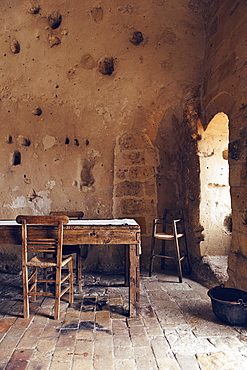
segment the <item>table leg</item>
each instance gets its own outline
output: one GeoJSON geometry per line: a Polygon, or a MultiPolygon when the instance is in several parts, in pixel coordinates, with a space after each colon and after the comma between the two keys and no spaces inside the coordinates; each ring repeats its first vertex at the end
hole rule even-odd
{"type": "Polygon", "coordinates": [[[129,245],[125,245],[125,286],[129,286],[129,280],[130,276],[129,275],[130,268],[129,257],[130,259],[129,250],[129,245]]]}
{"type": "Polygon", "coordinates": [[[135,317],[139,315],[140,307],[140,276],[139,255],[139,245],[137,244],[132,244],[130,245],[129,246],[129,312],[130,310],[129,315],[131,317],[135,317]]]}
{"type": "Polygon", "coordinates": [[[82,262],[81,249],[79,244],[78,247],[78,252],[76,258],[76,264],[77,272],[76,270],[77,280],[78,287],[80,294],[82,291],[82,262]]]}

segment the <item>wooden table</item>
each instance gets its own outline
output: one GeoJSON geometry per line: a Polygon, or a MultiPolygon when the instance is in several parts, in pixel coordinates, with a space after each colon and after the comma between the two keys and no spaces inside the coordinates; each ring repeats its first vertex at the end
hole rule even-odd
{"type": "MultiPolygon", "coordinates": [[[[67,245],[85,244],[98,245],[110,244],[117,245],[126,245],[125,285],[129,286],[129,313],[130,317],[134,317],[138,316],[140,307],[140,276],[139,257],[141,252],[140,227],[136,221],[132,219],[115,219],[111,220],[70,220],[68,224],[64,226],[64,244],[67,245]]],[[[21,245],[21,225],[17,224],[15,220],[0,220],[0,245],[21,245]]],[[[52,234],[51,227],[41,229],[44,236],[49,234],[49,236],[52,234]]],[[[35,236],[35,226],[33,226],[33,231],[35,236]]]]}

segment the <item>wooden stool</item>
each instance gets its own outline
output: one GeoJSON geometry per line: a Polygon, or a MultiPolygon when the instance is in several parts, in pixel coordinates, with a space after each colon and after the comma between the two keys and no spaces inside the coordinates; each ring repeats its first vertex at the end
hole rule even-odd
{"type": "Polygon", "coordinates": [[[184,230],[182,233],[178,232],[178,223],[182,223],[182,219],[167,220],[163,218],[155,219],[153,223],[153,237],[151,249],[149,272],[150,278],[152,274],[153,265],[153,261],[156,257],[164,259],[171,259],[176,260],[179,282],[182,283],[182,270],[181,261],[187,257],[188,265],[190,270],[186,240],[184,230]],[[174,245],[175,249],[175,256],[171,256],[160,254],[155,254],[155,249],[156,239],[166,241],[172,241],[174,245]],[[186,252],[182,257],[180,250],[179,241],[183,237],[185,242],[186,252]],[[167,226],[170,227],[170,232],[167,232],[167,226]],[[158,230],[160,224],[161,231],[158,230]]]}

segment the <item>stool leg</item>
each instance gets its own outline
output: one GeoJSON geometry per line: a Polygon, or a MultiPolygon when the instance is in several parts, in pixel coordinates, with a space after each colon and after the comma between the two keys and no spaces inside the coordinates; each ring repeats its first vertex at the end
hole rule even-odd
{"type": "Polygon", "coordinates": [[[155,255],[154,256],[155,242],[155,238],[153,235],[152,239],[152,243],[150,257],[149,272],[149,277],[151,277],[153,268],[153,262],[155,255]]]}
{"type": "Polygon", "coordinates": [[[179,282],[182,283],[182,272],[181,259],[179,245],[178,239],[176,236],[175,241],[176,248],[177,260],[177,268],[178,272],[179,282]]]}

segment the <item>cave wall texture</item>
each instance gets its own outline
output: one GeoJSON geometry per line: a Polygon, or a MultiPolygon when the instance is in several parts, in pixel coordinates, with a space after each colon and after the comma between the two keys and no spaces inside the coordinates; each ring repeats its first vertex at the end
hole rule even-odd
{"type": "MultiPolygon", "coordinates": [[[[142,267],[147,268],[153,217],[162,216],[165,208],[176,212],[183,207],[186,223],[188,244],[192,261],[200,261],[200,245],[203,229],[198,220],[200,194],[199,185],[199,166],[197,153],[198,121],[206,128],[210,118],[219,111],[224,111],[230,118],[230,161],[232,194],[237,200],[233,204],[233,250],[230,254],[230,273],[232,282],[237,271],[235,259],[240,253],[245,260],[241,246],[246,240],[246,224],[241,224],[244,214],[244,200],[246,188],[245,140],[246,128],[241,127],[246,108],[244,75],[246,70],[243,48],[246,42],[239,34],[244,34],[244,12],[247,4],[243,1],[156,0],[144,1],[107,0],[102,2],[71,0],[49,0],[31,1],[2,0],[0,4],[1,32],[0,90],[1,162],[0,190],[1,200],[1,218],[15,218],[19,213],[48,214],[53,210],[83,210],[86,218],[132,217],[140,223],[142,230],[142,267]]],[[[106,247],[90,247],[84,269],[113,271],[123,267],[123,248],[106,247]]],[[[11,271],[19,268],[19,248],[13,247],[1,247],[1,269],[11,271]]]]}

